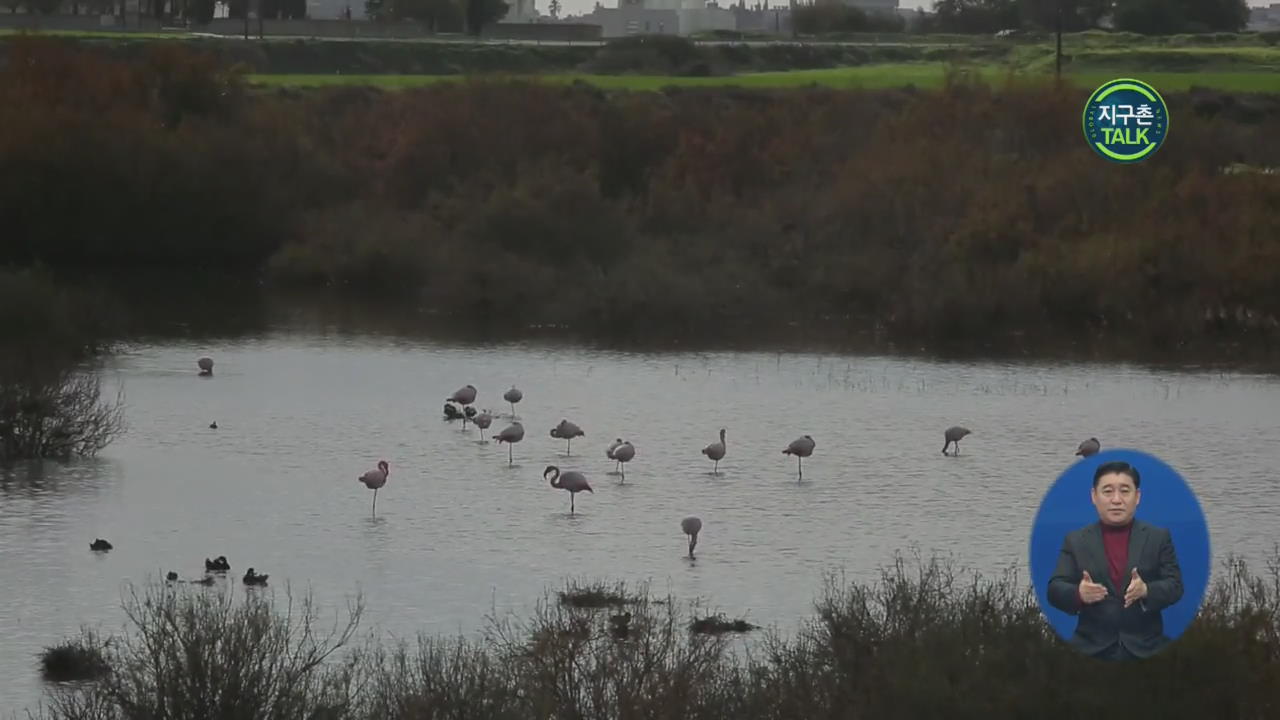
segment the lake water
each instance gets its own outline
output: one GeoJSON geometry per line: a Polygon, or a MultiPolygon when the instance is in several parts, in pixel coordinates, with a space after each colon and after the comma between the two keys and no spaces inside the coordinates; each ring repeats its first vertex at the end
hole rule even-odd
{"type": "Polygon", "coordinates": [[[326,610],[343,610],[345,596],[361,590],[369,606],[365,624],[396,634],[473,632],[490,612],[523,612],[569,577],[651,581],[653,591],[703,599],[711,608],[789,630],[808,614],[829,570],[868,580],[901,549],[942,550],[985,572],[1025,563],[1031,524],[1043,492],[1071,462],[1078,442],[1093,435],[1107,448],[1128,447],[1154,453],[1186,476],[1206,510],[1217,562],[1228,549],[1259,563],[1275,542],[1280,384],[1273,376],[1146,369],[1120,365],[1030,365],[768,352],[627,353],[553,345],[445,343],[391,336],[278,331],[246,340],[160,343],[128,349],[107,374],[127,392],[129,431],[94,460],[6,470],[0,490],[0,718],[36,705],[43,694],[35,656],[86,623],[112,632],[124,624],[119,604],[124,586],[173,570],[190,579],[202,575],[205,557],[228,556],[235,584],[248,566],[269,574],[275,593],[308,585],[326,610]],[[509,414],[501,394],[514,383],[526,394],[515,410],[527,428],[509,469],[506,446],[478,442],[476,428],[442,420],[443,399],[468,382],[479,388],[478,406],[509,414]],[[569,493],[550,488],[541,475],[548,463],[586,472],[596,492],[577,496],[577,516],[569,516],[569,493]],[[632,440],[638,451],[621,484],[603,450],[615,436],[632,440]],[[355,477],[387,459],[392,473],[372,517],[369,492],[355,477]],[[779,451],[806,432],[818,443],[797,484],[796,461],[779,451]],[[694,513],[704,520],[695,562],[688,560],[679,520],[694,513]],[[957,458],[942,456],[942,431],[955,423],[972,429],[957,458]],[[700,451],[726,427],[728,452],[716,477],[700,451]],[[564,442],[547,433],[563,417],[585,429],[566,459],[564,442]],[[217,360],[214,377],[197,377],[195,359],[207,353],[217,360]],[[88,551],[95,536],[116,545],[107,555],[88,551]]]}

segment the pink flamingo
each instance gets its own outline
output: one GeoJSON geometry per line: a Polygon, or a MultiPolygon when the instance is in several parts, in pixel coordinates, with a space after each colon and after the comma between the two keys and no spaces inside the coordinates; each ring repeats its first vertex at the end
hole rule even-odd
{"type": "Polygon", "coordinates": [[[811,436],[806,434],[791,442],[786,449],[782,450],[782,453],[796,456],[798,463],[798,483],[802,478],[802,459],[811,456],[815,448],[815,442],[811,436]]]}
{"type": "Polygon", "coordinates": [[[583,491],[594,493],[584,475],[577,471],[569,471],[562,474],[558,467],[550,465],[544,471],[544,480],[550,475],[550,485],[554,488],[568,490],[571,495],[571,515],[575,513],[574,500],[577,493],[583,491]]]}
{"type": "Polygon", "coordinates": [[[377,465],[377,469],[367,471],[356,480],[374,491],[373,502],[373,512],[376,516],[376,498],[378,489],[382,488],[386,484],[389,474],[389,464],[384,460],[380,460],[377,465]]]}

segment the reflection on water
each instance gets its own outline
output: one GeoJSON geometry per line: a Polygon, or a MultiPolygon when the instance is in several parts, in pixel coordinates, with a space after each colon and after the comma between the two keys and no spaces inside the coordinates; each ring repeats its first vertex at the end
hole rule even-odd
{"type": "Polygon", "coordinates": [[[1106,448],[1131,447],[1155,453],[1185,475],[1206,509],[1216,557],[1231,549],[1259,562],[1269,547],[1280,485],[1273,474],[1280,452],[1270,440],[1280,407],[1280,385],[1265,375],[1159,372],[1123,366],[1045,365],[765,352],[634,353],[566,345],[433,342],[413,335],[337,333],[299,319],[306,331],[269,327],[244,339],[175,339],[129,348],[108,371],[108,384],[124,382],[130,431],[92,462],[19,464],[0,474],[0,717],[36,704],[41,694],[34,654],[87,623],[118,630],[122,589],[173,570],[187,579],[201,575],[205,558],[227,555],[235,584],[248,566],[270,575],[272,592],[311,588],[327,610],[342,610],[347,595],[362,590],[370,607],[366,621],[392,633],[469,631],[481,627],[488,612],[524,611],[569,576],[651,581],[656,591],[703,598],[715,609],[788,630],[809,611],[827,570],[866,580],[900,548],[941,549],[986,572],[1025,562],[1030,526],[1042,493],[1069,463],[1080,440],[1096,435],[1106,448]],[[480,388],[479,406],[498,414],[489,436],[511,421],[501,394],[514,383],[526,394],[515,410],[527,429],[508,469],[507,450],[442,417],[443,398],[468,382],[480,388]],[[568,493],[548,487],[541,474],[547,464],[586,472],[595,492],[579,494],[571,518],[568,493]],[[621,484],[603,451],[616,436],[632,441],[638,451],[621,484]],[[355,478],[386,458],[392,473],[371,517],[371,493],[355,478]],[[818,443],[797,484],[795,461],[780,450],[806,432],[818,443]],[[569,456],[548,430],[564,417],[585,429],[569,456]],[[971,428],[958,457],[942,457],[942,431],[955,423],[971,428]],[[703,519],[696,560],[690,561],[679,520],[692,513],[703,519]],[[727,454],[717,475],[700,451],[726,427],[727,454]],[[195,359],[207,353],[217,362],[212,378],[197,377],[195,359]],[[99,536],[115,544],[111,553],[92,554],[87,545],[99,536]]]}
{"type": "Polygon", "coordinates": [[[1056,365],[1063,361],[1136,363],[1146,368],[1173,369],[1194,365],[1200,368],[1280,373],[1280,352],[1255,338],[1202,340],[1193,345],[1181,342],[1155,346],[1121,332],[1100,340],[1085,333],[1028,335],[1025,331],[994,337],[926,341],[888,336],[868,323],[849,319],[810,317],[784,327],[756,326],[747,334],[718,334],[706,331],[680,337],[667,332],[646,332],[610,337],[595,336],[562,324],[518,324],[451,315],[449,308],[435,308],[411,298],[392,300],[354,297],[344,292],[289,292],[271,288],[255,276],[202,273],[191,275],[147,271],[71,278],[100,291],[128,318],[126,325],[132,336],[146,343],[178,339],[212,341],[275,336],[283,332],[347,338],[370,336],[493,346],[497,344],[556,348],[568,345],[633,352],[765,351],[876,354],[962,361],[991,361],[1056,365]]]}

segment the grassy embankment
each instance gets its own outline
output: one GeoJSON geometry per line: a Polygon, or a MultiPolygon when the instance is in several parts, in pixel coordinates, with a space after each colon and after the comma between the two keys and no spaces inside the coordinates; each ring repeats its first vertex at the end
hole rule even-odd
{"type": "MultiPolygon", "coordinates": [[[[1052,74],[1054,62],[1053,36],[1029,35],[1013,39],[997,39],[987,36],[888,34],[806,39],[804,45],[697,45],[688,40],[669,38],[630,39],[574,46],[422,41],[335,41],[278,37],[248,43],[238,39],[166,34],[61,33],[118,57],[136,59],[160,37],[214,54],[224,63],[243,63],[252,73],[251,82],[262,87],[358,84],[393,89],[452,81],[473,75],[521,75],[558,83],[580,80],[603,88],[649,90],[671,85],[690,86],[791,87],[815,84],[838,88],[941,87],[948,69],[958,65],[988,81],[1000,81],[1011,74],[1026,82],[1041,82],[1052,74]]],[[[1246,92],[1280,92],[1280,33],[1217,34],[1152,37],[1094,31],[1064,35],[1065,74],[1069,83],[1090,89],[1118,75],[1137,74],[1162,90],[1177,91],[1196,86],[1246,92]]]]}
{"type": "Polygon", "coordinates": [[[845,584],[832,577],[815,603],[816,614],[795,634],[751,629],[750,651],[743,652],[734,633],[706,633],[704,604],[651,596],[643,586],[569,584],[559,598],[548,597],[530,617],[493,618],[489,631],[479,638],[418,637],[418,641],[389,643],[378,633],[360,634],[361,603],[332,625],[307,601],[273,601],[269,590],[243,591],[231,584],[224,590],[187,585],[152,585],[125,599],[128,633],[109,639],[86,634],[47,653],[46,669],[97,681],[52,686],[48,720],[100,720],[128,717],[311,718],[346,720],[593,718],[771,719],[1040,717],[1047,720],[1154,715],[1171,720],[1273,717],[1280,692],[1280,575],[1256,576],[1239,560],[1227,559],[1196,619],[1171,647],[1149,660],[1111,666],[1081,657],[1059,640],[1043,620],[1034,593],[1011,573],[992,578],[970,575],[943,558],[912,564],[900,558],[873,584],[845,584]]]}
{"type": "Polygon", "coordinates": [[[1177,129],[1155,159],[1134,167],[1112,166],[1091,152],[1079,135],[1084,90],[951,83],[940,92],[685,88],[661,93],[612,93],[589,87],[496,82],[445,84],[393,93],[357,87],[255,94],[215,63],[160,44],[136,61],[112,60],[55,43],[20,44],[0,78],[0,261],[67,269],[223,269],[258,273],[272,285],[391,297],[482,327],[567,324],[580,332],[625,337],[733,335],[795,325],[823,334],[870,330],[917,340],[984,342],[1016,335],[1127,338],[1173,352],[1188,344],[1230,341],[1264,347],[1280,330],[1280,185],[1275,175],[1219,173],[1238,153],[1257,165],[1280,166],[1280,98],[1166,92],[1177,129]]]}
{"type": "MultiPolygon", "coordinates": [[[[996,41],[972,37],[967,43],[862,46],[846,48],[818,47],[770,58],[762,48],[674,47],[663,56],[652,52],[647,57],[629,48],[606,48],[574,71],[538,71],[541,80],[559,83],[582,81],[606,89],[653,90],[668,86],[796,87],[813,84],[837,88],[942,87],[948,72],[959,67],[989,82],[1043,83],[1052,78],[1055,62],[1054,44],[1047,40],[996,41]],[[781,64],[786,69],[764,69],[781,64]]],[[[1165,92],[1201,87],[1233,91],[1280,93],[1280,47],[1257,36],[1230,36],[1211,46],[1169,38],[1137,38],[1121,46],[1114,37],[1096,33],[1082,33],[1064,38],[1064,79],[1075,86],[1090,89],[1110,79],[1127,75],[1140,77],[1165,92]]],[[[450,72],[430,74],[367,73],[317,74],[258,73],[251,82],[264,86],[313,87],[327,85],[368,85],[392,90],[460,80],[466,73],[450,72]]]]}

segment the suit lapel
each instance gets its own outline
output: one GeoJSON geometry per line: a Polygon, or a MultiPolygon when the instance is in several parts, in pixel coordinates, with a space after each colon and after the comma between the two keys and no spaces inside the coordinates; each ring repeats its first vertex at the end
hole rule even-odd
{"type": "Polygon", "coordinates": [[[1138,564],[1144,550],[1147,537],[1147,526],[1135,519],[1131,530],[1127,553],[1127,564],[1124,575],[1125,590],[1127,590],[1132,571],[1138,564]]]}
{"type": "Polygon", "coordinates": [[[1085,569],[1089,569],[1094,581],[1104,585],[1111,594],[1119,594],[1110,577],[1109,565],[1103,540],[1100,523],[1094,523],[1090,528],[1087,534],[1089,555],[1086,559],[1085,569]]]}

